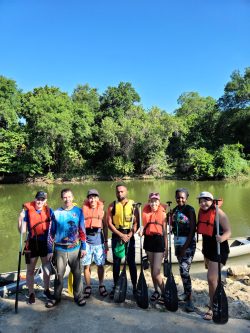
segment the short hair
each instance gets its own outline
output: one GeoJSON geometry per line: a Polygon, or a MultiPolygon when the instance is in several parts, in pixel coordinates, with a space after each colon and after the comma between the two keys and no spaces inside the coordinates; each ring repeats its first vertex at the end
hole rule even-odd
{"type": "Polygon", "coordinates": [[[121,183],[120,183],[116,185],[116,190],[118,187],[122,187],[121,186],[126,188],[127,189],[126,185],[121,183]]]}
{"type": "Polygon", "coordinates": [[[63,195],[67,192],[71,192],[72,196],[73,194],[73,193],[71,189],[67,188],[62,190],[61,191],[61,198],[63,198],[63,195]]]}
{"type": "Polygon", "coordinates": [[[177,196],[177,192],[178,193],[182,192],[185,193],[187,199],[189,195],[189,194],[188,190],[185,188],[178,188],[177,190],[176,188],[175,196],[177,196]]]}

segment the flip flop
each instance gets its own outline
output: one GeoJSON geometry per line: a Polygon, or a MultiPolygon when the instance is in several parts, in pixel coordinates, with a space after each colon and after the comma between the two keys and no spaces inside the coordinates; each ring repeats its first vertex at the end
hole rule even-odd
{"type": "Polygon", "coordinates": [[[210,309],[203,315],[203,319],[209,321],[213,319],[213,313],[211,309],[210,309]]]}
{"type": "Polygon", "coordinates": [[[104,285],[100,285],[99,288],[99,292],[102,297],[106,297],[108,294],[108,293],[105,286],[104,285]]]}
{"type": "Polygon", "coordinates": [[[87,286],[84,288],[84,292],[83,297],[86,299],[90,297],[91,295],[92,287],[91,286],[87,286]]]}

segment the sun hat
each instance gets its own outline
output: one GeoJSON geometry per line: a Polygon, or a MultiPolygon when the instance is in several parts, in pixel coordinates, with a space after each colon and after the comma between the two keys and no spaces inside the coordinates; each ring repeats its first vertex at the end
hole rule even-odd
{"type": "Polygon", "coordinates": [[[43,191],[38,191],[35,197],[36,199],[40,198],[47,199],[47,193],[43,191]]]}
{"type": "Polygon", "coordinates": [[[89,197],[91,195],[98,196],[99,197],[100,196],[98,191],[95,189],[90,189],[87,193],[87,197],[89,197]]]}
{"type": "Polygon", "coordinates": [[[116,245],[115,250],[114,248],[114,253],[117,257],[121,259],[125,257],[125,244],[123,243],[118,242],[116,245]]]}
{"type": "Polygon", "coordinates": [[[208,192],[205,191],[201,192],[197,198],[197,199],[206,198],[213,200],[213,195],[209,192],[208,192]]]}
{"type": "Polygon", "coordinates": [[[160,200],[160,194],[158,193],[153,192],[149,194],[149,200],[153,199],[157,199],[160,200]]]}

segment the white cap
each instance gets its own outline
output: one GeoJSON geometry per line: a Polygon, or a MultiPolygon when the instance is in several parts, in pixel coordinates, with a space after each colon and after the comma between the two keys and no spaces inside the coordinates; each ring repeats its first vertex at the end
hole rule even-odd
{"type": "Polygon", "coordinates": [[[201,192],[197,198],[197,199],[204,198],[208,198],[212,200],[213,200],[213,195],[209,192],[203,191],[205,192],[201,192]]]}

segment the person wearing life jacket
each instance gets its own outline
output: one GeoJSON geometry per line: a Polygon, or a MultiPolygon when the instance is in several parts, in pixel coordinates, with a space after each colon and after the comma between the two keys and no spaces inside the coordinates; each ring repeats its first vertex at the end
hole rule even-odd
{"type": "Polygon", "coordinates": [[[211,320],[213,316],[212,310],[213,298],[217,286],[218,278],[218,266],[219,258],[217,252],[217,241],[220,245],[220,260],[222,265],[225,265],[228,258],[229,250],[228,240],[231,235],[231,229],[227,215],[218,207],[219,227],[219,235],[217,235],[216,222],[216,212],[214,200],[213,195],[209,192],[203,191],[205,192],[201,192],[197,198],[199,201],[200,211],[199,209],[197,232],[202,234],[202,250],[205,260],[205,265],[208,270],[207,275],[209,289],[210,305],[208,310],[202,319],[211,320]]]}
{"type": "Polygon", "coordinates": [[[154,291],[150,298],[151,301],[157,301],[157,299],[159,303],[164,303],[163,297],[164,291],[164,285],[163,278],[161,274],[161,266],[164,255],[167,259],[168,251],[168,244],[166,228],[166,213],[165,208],[160,202],[160,197],[159,193],[149,193],[149,199],[148,204],[145,205],[142,212],[143,232],[139,232],[140,236],[144,235],[144,242],[143,247],[147,254],[150,265],[151,271],[151,275],[154,287],[154,291]]]}
{"type": "MultiPolygon", "coordinates": [[[[26,279],[29,292],[28,304],[32,304],[35,303],[34,280],[34,273],[38,258],[40,257],[42,262],[43,268],[49,263],[47,259],[48,248],[47,247],[47,239],[50,222],[54,217],[54,212],[47,206],[47,194],[43,191],[38,191],[34,201],[25,203],[23,205],[23,209],[19,216],[18,225],[19,232],[23,233],[27,232],[26,244],[24,250],[27,267],[27,274],[26,279]]],[[[44,290],[43,295],[48,299],[52,298],[49,288],[50,275],[45,269],[43,269],[44,290]]]]}
{"type": "Polygon", "coordinates": [[[91,271],[90,266],[93,261],[97,266],[97,270],[99,282],[99,292],[102,297],[106,297],[108,293],[104,284],[104,266],[106,258],[106,253],[108,249],[107,238],[108,233],[105,216],[104,207],[104,203],[100,199],[99,192],[95,189],[90,189],[87,194],[87,199],[84,201],[82,209],[84,214],[86,233],[86,256],[82,260],[82,264],[84,268],[84,275],[86,287],[84,289],[84,298],[89,298],[91,294],[92,290],[91,285],[91,271]]]}
{"type": "Polygon", "coordinates": [[[136,295],[137,271],[135,260],[135,242],[134,235],[138,229],[137,224],[138,211],[133,207],[134,201],[127,198],[128,192],[126,186],[122,184],[118,184],[116,187],[116,194],[117,200],[111,203],[108,208],[107,213],[107,224],[112,233],[112,243],[113,265],[113,280],[114,284],[109,296],[112,300],[114,298],[114,294],[115,286],[118,280],[120,272],[121,258],[115,254],[115,249],[117,244],[124,243],[125,245],[125,251],[127,254],[127,262],[129,267],[131,279],[133,287],[133,294],[136,295]]]}
{"type": "Polygon", "coordinates": [[[189,195],[187,188],[178,188],[175,193],[175,198],[178,205],[173,209],[172,218],[172,232],[174,236],[175,254],[178,261],[180,274],[182,281],[184,292],[182,295],[179,295],[179,300],[185,301],[185,310],[188,312],[194,312],[194,306],[192,300],[192,285],[190,275],[189,273],[193,258],[195,253],[196,247],[195,231],[196,227],[196,216],[195,211],[193,207],[187,204],[187,202],[189,195]]]}

